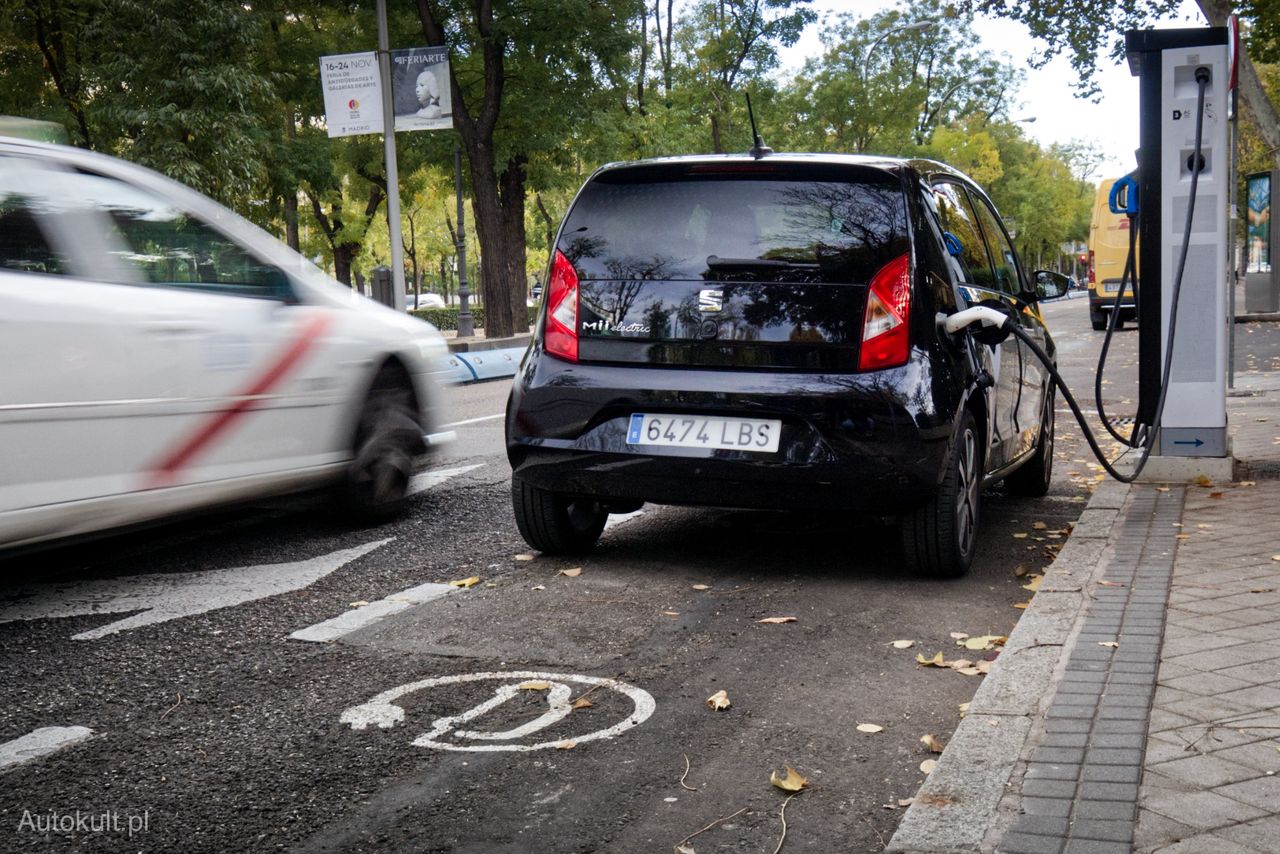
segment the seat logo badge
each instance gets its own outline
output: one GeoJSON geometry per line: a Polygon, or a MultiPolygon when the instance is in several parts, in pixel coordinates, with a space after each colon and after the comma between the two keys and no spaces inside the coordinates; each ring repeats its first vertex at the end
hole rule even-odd
{"type": "Polygon", "coordinates": [[[723,308],[723,292],[719,289],[704,289],[699,292],[698,308],[700,312],[712,313],[721,311],[723,308]]]}

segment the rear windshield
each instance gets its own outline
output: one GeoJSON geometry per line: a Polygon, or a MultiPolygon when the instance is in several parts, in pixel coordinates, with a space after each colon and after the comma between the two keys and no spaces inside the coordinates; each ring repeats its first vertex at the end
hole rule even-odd
{"type": "Polygon", "coordinates": [[[775,172],[698,172],[718,167],[687,166],[679,168],[623,169],[603,173],[583,189],[566,220],[559,245],[582,279],[609,279],[865,283],[885,264],[909,250],[904,193],[897,178],[880,170],[856,167],[782,170],[775,172]]]}

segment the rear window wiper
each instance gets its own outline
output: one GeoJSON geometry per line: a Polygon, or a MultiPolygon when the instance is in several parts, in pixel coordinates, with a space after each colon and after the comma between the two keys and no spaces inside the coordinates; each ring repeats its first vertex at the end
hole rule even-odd
{"type": "Polygon", "coordinates": [[[819,263],[752,258],[727,258],[714,255],[709,255],[706,260],[707,266],[711,268],[743,268],[792,269],[819,269],[819,263]]]}

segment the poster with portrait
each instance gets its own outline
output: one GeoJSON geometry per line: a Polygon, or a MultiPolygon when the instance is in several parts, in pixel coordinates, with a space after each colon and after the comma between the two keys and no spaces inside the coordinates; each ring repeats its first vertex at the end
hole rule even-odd
{"type": "Polygon", "coordinates": [[[1247,212],[1246,217],[1246,272],[1257,273],[1271,272],[1272,260],[1270,256],[1271,240],[1272,195],[1271,172],[1250,175],[1246,177],[1247,212]]]}
{"type": "Polygon", "coordinates": [[[391,52],[391,74],[395,131],[407,131],[453,129],[448,48],[441,46],[403,49],[391,52]]]}

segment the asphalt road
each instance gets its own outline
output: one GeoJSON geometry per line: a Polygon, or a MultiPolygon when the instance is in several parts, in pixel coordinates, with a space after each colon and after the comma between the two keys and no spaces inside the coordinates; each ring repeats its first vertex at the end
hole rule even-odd
{"type": "MultiPolygon", "coordinates": [[[[530,556],[512,521],[501,435],[504,382],[451,389],[457,443],[437,458],[404,520],[355,531],[330,518],[314,499],[261,505],[0,563],[0,743],[44,727],[87,726],[94,735],[54,753],[0,770],[0,849],[235,851],[645,852],[670,850],[684,839],[695,851],[774,852],[786,825],[785,851],[880,850],[922,779],[926,733],[945,743],[982,677],[916,664],[916,654],[983,659],[958,647],[950,633],[1005,635],[1021,613],[1026,576],[1046,567],[1097,476],[1062,405],[1052,494],[1032,501],[987,491],[978,560],[967,578],[948,582],[906,577],[896,564],[890,531],[875,519],[653,507],[610,528],[592,555],[577,561],[530,556]],[[388,598],[375,608],[399,611],[326,644],[293,639],[290,634],[388,598]],[[812,784],[791,802],[769,780],[790,765],[812,784]],[[705,700],[725,691],[731,706],[714,712],[705,700]],[[478,577],[468,589],[421,586],[478,577]],[[374,699],[403,685],[403,695],[374,699]]],[[[1045,306],[1072,387],[1090,389],[1100,334],[1089,330],[1084,299],[1045,306]]],[[[1136,331],[1117,333],[1106,389],[1116,414],[1130,414],[1136,331]]]]}

